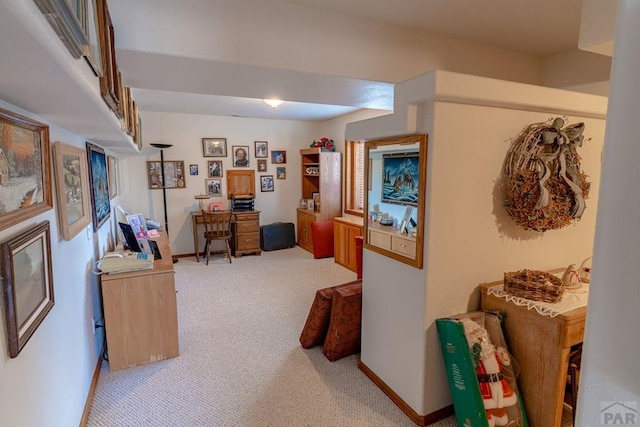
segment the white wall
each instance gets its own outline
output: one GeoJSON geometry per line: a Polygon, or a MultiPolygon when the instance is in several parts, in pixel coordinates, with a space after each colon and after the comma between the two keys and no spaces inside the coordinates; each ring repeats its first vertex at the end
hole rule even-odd
{"type": "MultiPolygon", "coordinates": [[[[301,193],[300,162],[299,150],[310,146],[313,140],[322,137],[319,123],[311,122],[266,120],[258,119],[143,112],[142,117],[144,128],[145,155],[129,157],[122,162],[122,190],[121,205],[128,210],[152,217],[164,224],[164,217],[161,190],[149,190],[146,172],[146,161],[160,159],[159,151],[147,145],[155,141],[174,145],[163,152],[165,160],[183,160],[187,171],[190,164],[198,164],[199,176],[186,175],[186,189],[167,189],[167,199],[170,241],[174,254],[193,254],[193,242],[191,214],[198,206],[195,195],[204,194],[208,160],[223,160],[223,197],[212,197],[209,201],[223,201],[228,208],[226,171],[233,169],[254,169],[256,178],[255,209],[262,211],[260,221],[262,225],[277,222],[296,222],[296,211],[301,193]],[[255,140],[268,142],[269,154],[273,150],[286,150],[286,165],[287,177],[283,180],[275,179],[275,165],[268,159],[267,173],[258,172],[254,151],[255,140]],[[227,158],[203,157],[201,138],[220,137],[227,139],[227,158]],[[232,146],[249,146],[250,168],[232,168],[232,146]],[[260,192],[260,175],[274,175],[274,192],[260,192]]],[[[202,238],[199,243],[204,246],[202,238]]]]}
{"type": "MultiPolygon", "coordinates": [[[[592,276],[590,290],[576,425],[594,426],[604,424],[604,409],[617,402],[635,409],[633,413],[616,404],[608,415],[630,413],[635,416],[633,424],[637,425],[639,421],[637,409],[640,401],[640,371],[637,367],[640,351],[637,328],[640,323],[640,289],[637,282],[640,272],[638,257],[640,250],[639,200],[636,196],[640,179],[640,170],[637,165],[640,148],[637,141],[637,118],[640,113],[640,99],[637,94],[640,87],[640,78],[637,71],[640,66],[640,52],[637,45],[640,40],[640,5],[637,1],[619,0],[609,108],[604,156],[592,276]]],[[[626,424],[621,419],[616,424],[626,424]]],[[[615,424],[610,418],[607,424],[615,424]]]]}
{"type": "MultiPolygon", "coordinates": [[[[500,180],[501,168],[511,141],[526,125],[562,115],[514,109],[436,102],[435,109],[436,122],[431,137],[431,160],[429,164],[430,193],[427,200],[428,220],[426,303],[425,320],[427,353],[426,357],[429,374],[426,384],[427,413],[450,404],[448,393],[441,392],[447,385],[435,322],[437,318],[479,309],[478,284],[502,279],[505,271],[516,271],[524,268],[545,270],[567,266],[572,263],[579,263],[592,254],[598,199],[601,154],[604,140],[605,120],[571,115],[567,123],[585,122],[585,138],[590,138],[578,152],[582,158],[581,165],[592,183],[586,209],[580,221],[567,227],[542,233],[527,231],[516,225],[504,208],[500,180]],[[459,125],[464,116],[464,126],[459,125]]],[[[555,100],[559,106],[563,104],[563,91],[558,91],[555,100]]]]}
{"type": "MultiPolygon", "coordinates": [[[[0,343],[0,426],[55,426],[66,427],[78,424],[81,416],[104,337],[103,329],[98,329],[94,336],[90,318],[103,319],[97,277],[91,274],[92,262],[100,256],[108,245],[111,224],[108,220],[95,235],[91,224],[69,241],[64,241],[59,230],[56,210],[52,209],[35,217],[26,220],[0,232],[0,241],[4,242],[44,221],[50,221],[50,227],[54,294],[55,303],[52,309],[16,358],[8,358],[4,306],[0,318],[2,334],[0,343]]],[[[84,139],[5,102],[0,100],[0,107],[13,111],[50,126],[50,142],[61,141],[68,144],[84,148],[84,139]]],[[[54,208],[57,204],[54,185],[53,190],[54,208]]]]}

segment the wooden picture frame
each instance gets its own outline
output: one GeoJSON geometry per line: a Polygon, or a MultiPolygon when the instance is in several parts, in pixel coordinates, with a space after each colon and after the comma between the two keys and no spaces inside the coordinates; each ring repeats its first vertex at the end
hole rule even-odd
{"type": "Polygon", "coordinates": [[[106,156],[103,148],[86,141],[86,147],[88,159],[91,201],[94,233],[96,232],[104,222],[106,222],[110,215],[110,206],[109,185],[106,156]]]}
{"type": "Polygon", "coordinates": [[[212,179],[205,179],[205,191],[208,196],[213,197],[222,197],[222,178],[214,178],[212,179]]]}
{"type": "Polygon", "coordinates": [[[261,192],[273,192],[274,190],[274,179],[273,175],[262,175],[260,176],[261,188],[261,192]]]}
{"type": "Polygon", "coordinates": [[[66,240],[70,240],[91,223],[91,209],[88,168],[86,150],[60,142],[55,142],[53,147],[57,202],[58,221],[62,236],[66,240]]]}
{"type": "Polygon", "coordinates": [[[271,163],[274,164],[286,164],[286,151],[279,150],[277,151],[271,151],[271,163]]]}
{"type": "Polygon", "coordinates": [[[255,195],[255,171],[252,169],[242,169],[238,170],[227,170],[226,174],[227,188],[227,198],[230,199],[234,195],[242,196],[247,195],[255,195]]]}
{"type": "Polygon", "coordinates": [[[163,189],[163,185],[165,189],[185,188],[185,172],[184,161],[164,161],[164,180],[162,176],[162,166],[161,161],[147,161],[147,168],[149,189],[163,189]]]}
{"type": "Polygon", "coordinates": [[[2,208],[0,212],[0,231],[51,209],[53,205],[50,159],[49,150],[49,127],[43,124],[7,110],[0,108],[0,185],[0,204],[2,208]]]}
{"type": "Polygon", "coordinates": [[[249,146],[233,146],[233,167],[250,167],[249,152],[249,146]]]}
{"type": "Polygon", "coordinates": [[[122,91],[121,78],[117,64],[116,57],[114,29],[106,0],[97,0],[96,10],[98,17],[98,34],[100,42],[100,49],[103,74],[100,78],[100,85],[101,95],[111,110],[115,113],[118,118],[122,118],[123,114],[121,102],[121,95],[122,91]]]}
{"type": "Polygon", "coordinates": [[[257,159],[257,168],[258,172],[266,172],[267,170],[267,159],[257,159]]]}
{"type": "Polygon", "coordinates": [[[118,161],[116,157],[112,156],[107,156],[108,175],[109,187],[109,195],[111,199],[115,198],[119,194],[118,175],[118,161]]]}
{"type": "Polygon", "coordinates": [[[83,55],[84,47],[89,41],[87,37],[83,23],[85,21],[86,5],[86,0],[34,0],[35,3],[45,16],[56,33],[68,49],[73,58],[78,59],[83,55]]]}
{"type": "Polygon", "coordinates": [[[210,178],[223,177],[223,163],[220,159],[215,161],[208,161],[208,177],[210,178]]]}
{"type": "Polygon", "coordinates": [[[81,0],[86,2],[82,25],[86,36],[87,36],[87,43],[83,48],[83,55],[86,61],[94,73],[98,77],[102,77],[103,73],[103,68],[100,47],[99,25],[98,4],[98,0],[81,0]]]}
{"type": "Polygon", "coordinates": [[[276,170],[276,178],[279,179],[286,179],[286,167],[277,167],[276,170]]]}
{"type": "Polygon", "coordinates": [[[261,158],[268,158],[268,142],[266,141],[254,141],[254,156],[256,159],[261,158]]]}
{"type": "Polygon", "coordinates": [[[26,231],[21,232],[1,245],[2,283],[9,354],[11,358],[16,358],[54,305],[54,295],[49,221],[45,221],[26,231]]]}
{"type": "Polygon", "coordinates": [[[203,157],[227,157],[227,143],[226,138],[202,138],[203,157]]]}

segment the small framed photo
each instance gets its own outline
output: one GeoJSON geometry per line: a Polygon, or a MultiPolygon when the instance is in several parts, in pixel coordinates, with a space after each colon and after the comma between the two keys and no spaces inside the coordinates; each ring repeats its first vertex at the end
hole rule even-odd
{"type": "Polygon", "coordinates": [[[320,194],[319,192],[316,192],[312,193],[312,199],[314,202],[314,209],[315,211],[319,211],[320,209],[320,194]]]}
{"type": "Polygon", "coordinates": [[[202,138],[203,156],[206,157],[227,157],[227,143],[226,138],[202,138]]]}
{"type": "Polygon", "coordinates": [[[303,209],[306,209],[307,207],[307,199],[301,198],[299,202],[299,207],[303,209]]]}
{"type": "Polygon", "coordinates": [[[258,172],[266,172],[267,170],[267,160],[265,159],[258,159],[257,162],[257,166],[258,172]]]}
{"type": "Polygon", "coordinates": [[[249,160],[249,146],[233,146],[233,155],[234,167],[250,167],[249,160]]]}
{"type": "Polygon", "coordinates": [[[222,163],[224,163],[220,160],[215,160],[217,161],[208,161],[208,176],[211,178],[218,177],[222,177],[223,175],[223,167],[222,163]]]}
{"type": "Polygon", "coordinates": [[[286,151],[272,151],[271,154],[271,163],[274,164],[285,164],[286,162],[286,151]]]}
{"type": "Polygon", "coordinates": [[[264,192],[270,192],[274,191],[274,180],[273,175],[263,175],[261,176],[260,177],[261,187],[261,191],[264,192]]]}
{"type": "Polygon", "coordinates": [[[286,179],[286,168],[284,167],[277,167],[276,170],[276,178],[279,179],[286,179]]]}
{"type": "Polygon", "coordinates": [[[266,141],[254,141],[255,147],[255,158],[268,158],[268,142],[266,141]]]}
{"type": "Polygon", "coordinates": [[[196,164],[191,164],[190,167],[190,175],[197,175],[199,174],[198,165],[196,164]]]}
{"type": "Polygon", "coordinates": [[[222,180],[219,178],[216,178],[212,179],[206,179],[205,182],[206,190],[206,194],[213,197],[218,197],[222,196],[222,180]]]}
{"type": "Polygon", "coordinates": [[[24,231],[7,241],[2,243],[1,248],[2,291],[5,296],[4,300],[9,354],[12,359],[16,357],[52,308],[54,304],[54,295],[49,221],[45,221],[28,230],[24,231]]]}
{"type": "Polygon", "coordinates": [[[314,201],[313,199],[307,199],[307,209],[310,210],[314,211],[315,210],[315,206],[314,201]]]}

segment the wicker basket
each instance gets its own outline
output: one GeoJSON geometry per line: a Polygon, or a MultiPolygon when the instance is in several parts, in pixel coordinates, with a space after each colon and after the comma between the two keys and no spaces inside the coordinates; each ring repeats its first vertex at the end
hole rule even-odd
{"type": "Polygon", "coordinates": [[[561,279],[549,273],[541,271],[524,269],[519,271],[504,273],[504,292],[514,296],[542,302],[555,303],[561,301],[564,290],[564,287],[561,279]]]}

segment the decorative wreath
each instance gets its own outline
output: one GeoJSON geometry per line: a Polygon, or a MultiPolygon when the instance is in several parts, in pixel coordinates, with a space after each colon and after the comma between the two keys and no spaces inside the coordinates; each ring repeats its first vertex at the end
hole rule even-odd
{"type": "Polygon", "coordinates": [[[502,180],[505,207],[510,216],[523,228],[542,232],[552,229],[562,228],[581,218],[585,208],[585,201],[588,197],[590,184],[587,180],[588,176],[581,170],[577,147],[581,147],[585,140],[583,135],[584,123],[580,123],[564,126],[566,118],[550,118],[547,122],[530,124],[515,137],[505,159],[502,180]]]}

